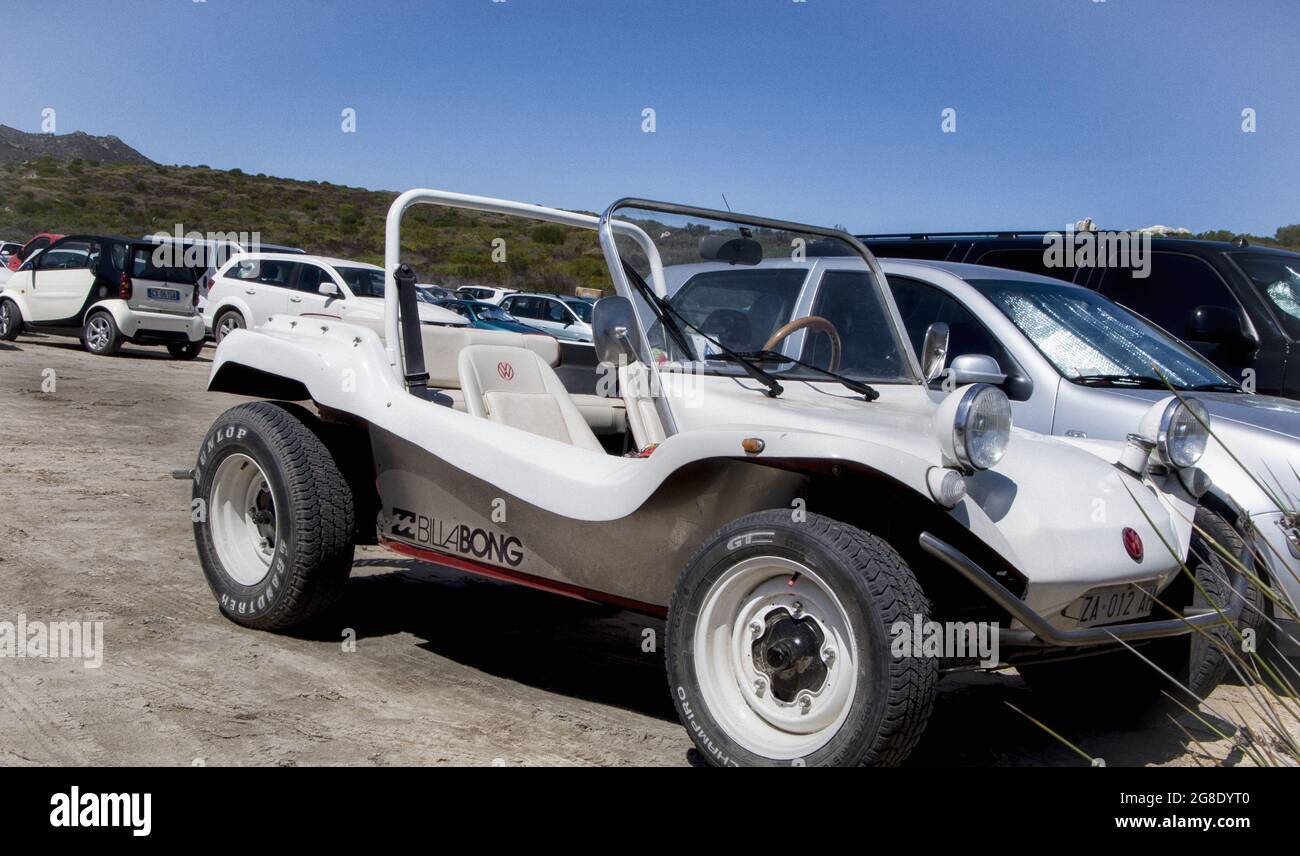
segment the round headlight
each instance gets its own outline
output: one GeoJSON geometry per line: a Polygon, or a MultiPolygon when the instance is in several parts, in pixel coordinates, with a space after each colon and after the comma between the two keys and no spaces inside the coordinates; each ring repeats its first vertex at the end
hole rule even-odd
{"type": "Polygon", "coordinates": [[[1183,468],[1195,466],[1204,454],[1209,438],[1209,412],[1199,400],[1191,399],[1180,400],[1176,398],[1166,406],[1161,418],[1157,440],[1157,449],[1162,462],[1169,466],[1183,468]]]}
{"type": "Polygon", "coordinates": [[[964,393],[957,408],[953,426],[953,447],[960,464],[966,468],[980,470],[991,468],[1001,460],[1008,444],[1012,422],[1011,405],[1006,395],[1001,389],[985,384],[975,384],[964,393]]]}

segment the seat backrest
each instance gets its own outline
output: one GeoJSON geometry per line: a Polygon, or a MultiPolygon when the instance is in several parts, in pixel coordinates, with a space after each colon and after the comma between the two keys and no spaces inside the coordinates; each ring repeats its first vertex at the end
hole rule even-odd
{"type": "Polygon", "coordinates": [[[441,389],[454,389],[460,386],[459,354],[466,348],[475,345],[513,346],[526,349],[535,353],[550,367],[560,363],[560,349],[558,341],[549,335],[519,333],[463,327],[445,327],[422,325],[421,332],[426,368],[430,376],[429,387],[441,389]]]}
{"type": "Polygon", "coordinates": [[[496,345],[470,345],[461,350],[458,358],[460,386],[464,393],[467,413],[591,451],[604,452],[603,448],[550,365],[534,351],[526,348],[496,345]]]}

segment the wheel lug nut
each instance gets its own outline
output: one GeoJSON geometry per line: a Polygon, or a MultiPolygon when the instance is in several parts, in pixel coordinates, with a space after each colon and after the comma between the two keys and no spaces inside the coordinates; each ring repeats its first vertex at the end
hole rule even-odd
{"type": "Polygon", "coordinates": [[[765,695],[766,687],[766,683],[762,678],[755,680],[754,686],[754,690],[757,697],[761,698],[765,695]]]}
{"type": "Polygon", "coordinates": [[[792,616],[797,618],[801,615],[803,611],[803,607],[801,602],[795,602],[792,607],[792,616]]]}
{"type": "Polygon", "coordinates": [[[757,637],[761,635],[764,626],[759,621],[754,621],[748,626],[752,636],[757,637]]]}
{"type": "Polygon", "coordinates": [[[823,650],[822,655],[824,662],[829,665],[834,662],[836,655],[835,649],[828,647],[823,650]]]}
{"type": "Polygon", "coordinates": [[[812,700],[810,696],[805,695],[800,698],[799,703],[801,711],[801,715],[805,715],[809,713],[812,705],[812,700]]]}

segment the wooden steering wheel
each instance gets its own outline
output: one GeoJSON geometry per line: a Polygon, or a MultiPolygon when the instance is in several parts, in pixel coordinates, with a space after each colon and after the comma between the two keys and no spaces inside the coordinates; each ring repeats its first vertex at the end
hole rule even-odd
{"type": "Polygon", "coordinates": [[[774,350],[780,342],[799,330],[807,328],[826,333],[831,343],[831,353],[827,368],[831,371],[838,371],[841,357],[841,341],[838,331],[831,322],[821,316],[806,316],[792,321],[775,331],[765,344],[763,350],[774,350]]]}

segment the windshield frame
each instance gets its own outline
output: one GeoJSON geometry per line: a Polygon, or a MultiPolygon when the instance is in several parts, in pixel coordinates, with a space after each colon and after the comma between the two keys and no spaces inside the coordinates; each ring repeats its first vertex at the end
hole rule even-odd
{"type": "MultiPolygon", "coordinates": [[[[636,303],[640,295],[629,279],[615,238],[614,225],[619,211],[627,209],[723,223],[739,228],[750,227],[780,231],[839,241],[852,250],[866,267],[867,278],[887,316],[896,347],[903,356],[906,371],[902,377],[886,380],[870,380],[872,384],[922,386],[924,381],[918,358],[914,351],[880,264],[870,250],[856,238],[840,230],[758,216],[631,197],[626,197],[613,203],[602,213],[599,223],[599,238],[617,292],[636,303]]],[[[649,288],[661,299],[669,299],[662,260],[653,241],[638,240],[639,248],[648,255],[650,272],[649,288]]],[[[820,284],[820,277],[813,281],[812,274],[821,270],[820,259],[809,256],[807,263],[808,270],[791,320],[804,316],[797,314],[820,284]]],[[[730,376],[741,370],[735,367],[700,359],[681,369],[730,376]]],[[[809,377],[796,376],[790,372],[803,369],[793,363],[790,369],[775,373],[794,379],[830,383],[836,382],[811,372],[809,377]]],[[[643,301],[661,324],[665,314],[651,301],[643,301]]],[[[638,317],[642,342],[649,346],[648,330],[638,317]]],[[[793,347],[794,335],[786,341],[793,347]]]]}

